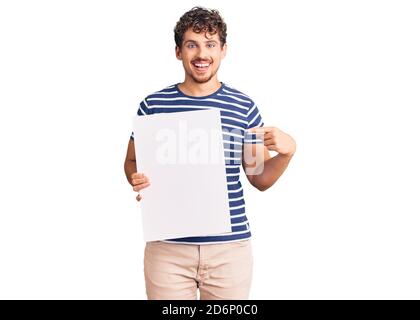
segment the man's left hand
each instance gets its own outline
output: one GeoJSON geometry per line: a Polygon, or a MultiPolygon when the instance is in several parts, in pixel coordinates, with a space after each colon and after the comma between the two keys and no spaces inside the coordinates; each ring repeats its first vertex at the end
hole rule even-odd
{"type": "Polygon", "coordinates": [[[247,132],[252,133],[256,133],[258,138],[262,137],[262,132],[264,135],[264,144],[268,150],[273,150],[280,154],[288,156],[293,156],[296,150],[296,142],[291,136],[286,133],[275,127],[253,127],[255,128],[248,129],[247,132]]]}

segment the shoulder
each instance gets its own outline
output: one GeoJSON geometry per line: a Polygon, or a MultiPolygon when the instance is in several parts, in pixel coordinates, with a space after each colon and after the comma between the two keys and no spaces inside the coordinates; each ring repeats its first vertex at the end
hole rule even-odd
{"type": "Polygon", "coordinates": [[[155,99],[159,98],[172,97],[176,95],[177,95],[178,91],[177,92],[176,84],[172,84],[160,90],[154,92],[146,96],[144,99],[146,102],[147,104],[149,101],[153,101],[155,99]]]}
{"type": "Polygon", "coordinates": [[[146,96],[140,101],[138,111],[138,115],[154,114],[153,107],[154,104],[158,104],[165,100],[172,100],[170,99],[176,97],[177,93],[176,83],[172,85],[168,86],[158,91],[156,91],[146,96]]]}
{"type": "Polygon", "coordinates": [[[248,110],[254,107],[255,103],[253,99],[251,97],[235,87],[227,83],[224,83],[224,87],[222,91],[222,94],[229,98],[234,99],[239,103],[243,105],[248,107],[248,110]]]}

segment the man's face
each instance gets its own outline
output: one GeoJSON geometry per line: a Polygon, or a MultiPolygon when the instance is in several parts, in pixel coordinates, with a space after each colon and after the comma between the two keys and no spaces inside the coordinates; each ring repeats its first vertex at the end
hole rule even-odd
{"type": "Polygon", "coordinates": [[[226,43],[222,48],[218,33],[211,35],[207,33],[207,39],[204,32],[199,34],[192,31],[192,27],[185,32],[181,48],[176,47],[176,57],[180,60],[182,60],[186,75],[186,76],[191,78],[198,83],[205,83],[212,79],[217,73],[221,60],[226,56],[226,43]]]}

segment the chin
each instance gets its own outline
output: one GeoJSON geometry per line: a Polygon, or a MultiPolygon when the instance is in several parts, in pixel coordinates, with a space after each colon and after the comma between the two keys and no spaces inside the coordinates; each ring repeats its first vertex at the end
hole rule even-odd
{"type": "Polygon", "coordinates": [[[193,74],[191,74],[192,79],[196,82],[199,83],[205,83],[210,81],[211,80],[212,80],[215,75],[216,74],[211,74],[210,76],[202,77],[197,77],[193,74]]]}
{"type": "Polygon", "coordinates": [[[212,78],[213,77],[205,78],[199,78],[193,77],[193,80],[198,83],[204,83],[209,82],[212,78]]]}

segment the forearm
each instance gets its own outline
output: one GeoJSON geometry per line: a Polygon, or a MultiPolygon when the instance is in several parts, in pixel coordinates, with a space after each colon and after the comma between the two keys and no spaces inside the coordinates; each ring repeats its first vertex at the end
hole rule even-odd
{"type": "Polygon", "coordinates": [[[126,160],[124,164],[124,168],[127,180],[132,185],[131,177],[133,173],[137,172],[136,161],[134,160],[126,160]]]}
{"type": "Polygon", "coordinates": [[[251,184],[261,191],[263,191],[269,188],[274,184],[287,168],[289,163],[293,156],[293,154],[290,155],[278,154],[271,158],[264,161],[263,165],[263,169],[261,173],[257,175],[252,176],[252,180],[251,184]]]}

